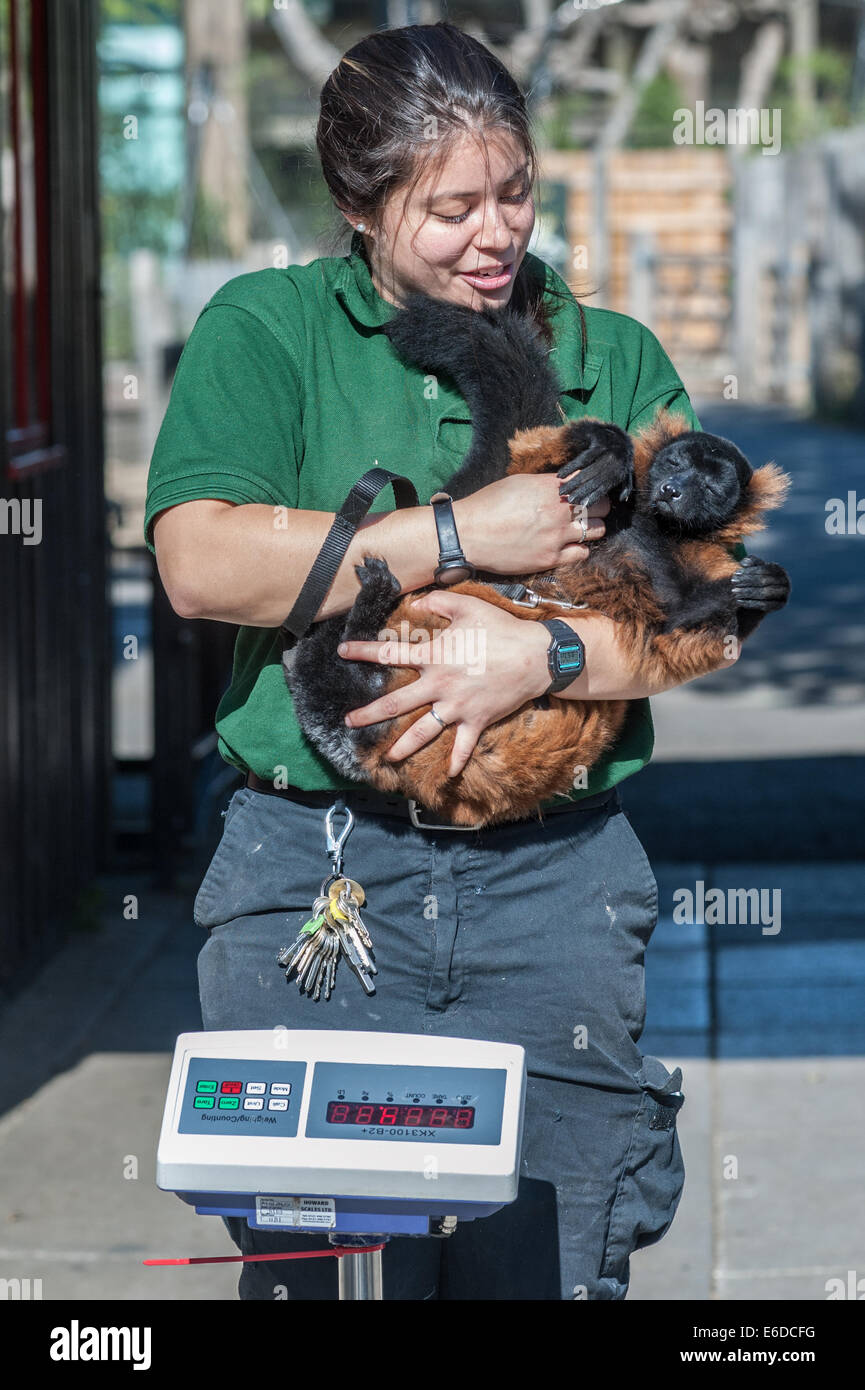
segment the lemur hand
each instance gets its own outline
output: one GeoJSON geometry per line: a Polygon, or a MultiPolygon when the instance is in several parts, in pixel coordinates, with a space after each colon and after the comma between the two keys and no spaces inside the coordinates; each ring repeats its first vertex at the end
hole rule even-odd
{"type": "Polygon", "coordinates": [[[791,584],[787,572],[779,565],[749,554],[744,559],[730,580],[737,607],[756,610],[765,613],[782,608],[787,603],[791,590],[791,584]]]}
{"type": "Polygon", "coordinates": [[[594,420],[574,421],[568,432],[568,446],[575,456],[557,470],[559,478],[568,479],[578,470],[577,476],[560,486],[560,492],[573,506],[589,506],[606,493],[612,496],[616,488],[619,501],[624,502],[630,497],[634,484],[634,452],[632,440],[626,431],[615,425],[594,420]]]}

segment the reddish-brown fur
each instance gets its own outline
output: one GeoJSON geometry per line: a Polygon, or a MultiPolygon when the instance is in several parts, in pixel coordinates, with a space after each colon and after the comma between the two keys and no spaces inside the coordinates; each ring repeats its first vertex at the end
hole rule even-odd
{"type": "MultiPolygon", "coordinates": [[[[453,725],[408,758],[396,763],[383,762],[383,755],[414,722],[430,710],[429,704],[395,719],[386,742],[361,759],[368,780],[380,790],[408,795],[456,825],[495,824],[538,812],[539,802],[573,789],[575,776],[590,768],[615,743],[627,715],[627,701],[580,701],[551,698],[549,709],[538,708],[531,702],[485,729],[465,769],[453,780],[446,775],[455,737],[453,725]]],[[[614,584],[577,562],[556,569],[556,595],[583,606],[589,614],[607,616],[619,624],[618,639],[637,677],[650,685],[677,684],[716,669],[726,655],[723,634],[692,630],[662,633],[663,618],[647,576],[635,567],[619,573],[614,584]]],[[[708,539],[683,543],[679,553],[703,576],[720,579],[733,574],[739,565],[727,548],[741,537],[764,527],[763,512],[782,503],[789,481],[773,463],[754,472],[734,522],[708,539]]],[[[567,426],[520,431],[511,441],[509,473],[553,472],[568,459],[567,426]]],[[[683,417],[664,412],[634,439],[637,486],[645,486],[651,460],[662,446],[690,427],[683,417]]],[[[546,602],[531,610],[518,606],[485,583],[467,581],[452,587],[454,592],[479,597],[526,621],[573,615],[546,602]]],[[[448,619],[410,609],[411,593],[401,600],[389,618],[389,627],[438,631],[450,626],[448,619]]],[[[393,668],[392,690],[418,678],[410,668],[393,668]]],[[[525,580],[532,587],[535,575],[525,580]]]]}

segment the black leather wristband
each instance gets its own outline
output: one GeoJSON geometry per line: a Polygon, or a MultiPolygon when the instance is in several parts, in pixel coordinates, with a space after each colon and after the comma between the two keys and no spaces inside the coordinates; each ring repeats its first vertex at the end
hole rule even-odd
{"type": "Polygon", "coordinates": [[[468,561],[460,545],[453,509],[453,501],[449,495],[439,491],[430,498],[436,523],[439,546],[439,562],[434,574],[435,582],[442,586],[450,586],[474,576],[475,569],[468,561]]]}
{"type": "Polygon", "coordinates": [[[581,639],[568,624],[556,618],[540,620],[550,633],[552,638],[547,654],[548,665],[552,682],[542,694],[546,695],[557,695],[570,686],[585,668],[585,649],[581,639]]]}

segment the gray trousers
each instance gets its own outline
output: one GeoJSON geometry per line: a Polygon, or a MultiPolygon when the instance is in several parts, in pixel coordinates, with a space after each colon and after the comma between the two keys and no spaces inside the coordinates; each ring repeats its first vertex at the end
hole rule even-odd
{"type": "MultiPolygon", "coordinates": [[[[645,1013],[644,953],[657,919],[657,888],[649,862],[614,792],[585,808],[483,831],[420,830],[402,819],[359,811],[345,847],[344,871],[362,883],[368,899],[363,915],[372,936],[378,968],[375,994],[367,996],[345,960],[339,964],[333,997],[314,1002],[286,980],[275,956],[296,937],[328,871],[322,810],[242,787],[229,802],[222,837],[195,899],[194,920],[209,933],[198,960],[204,1029],[333,1028],[465,1037],[521,1044],[527,1052],[528,1092],[518,1200],[489,1218],[463,1223],[448,1239],[394,1237],[383,1253],[385,1299],[623,1299],[628,1291],[630,1253],[661,1238],[672,1221],[683,1187],[684,1171],[676,1129],[681,1077],[638,1049],[645,1013]]],[[[238,1286],[243,1299],[332,1299],[338,1290],[335,1259],[247,1263],[238,1286]]],[[[316,1248],[309,1236],[250,1230],[241,1219],[227,1218],[230,1233],[245,1254],[316,1248]]]]}

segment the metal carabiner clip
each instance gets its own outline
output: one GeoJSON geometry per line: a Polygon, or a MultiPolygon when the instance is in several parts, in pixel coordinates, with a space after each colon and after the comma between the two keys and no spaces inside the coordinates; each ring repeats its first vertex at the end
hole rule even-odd
{"type": "Polygon", "coordinates": [[[332,873],[333,878],[341,876],[343,861],[343,847],[355,823],[355,819],[349,808],[342,804],[336,803],[328,809],[325,820],[327,853],[331,861],[332,873]],[[333,817],[341,810],[347,818],[346,823],[338,837],[334,834],[333,817]]]}
{"type": "Polygon", "coordinates": [[[541,604],[545,604],[567,610],[588,606],[575,604],[569,601],[555,598],[540,594],[525,585],[524,597],[520,599],[514,597],[511,601],[517,606],[536,608],[541,604]]]}

